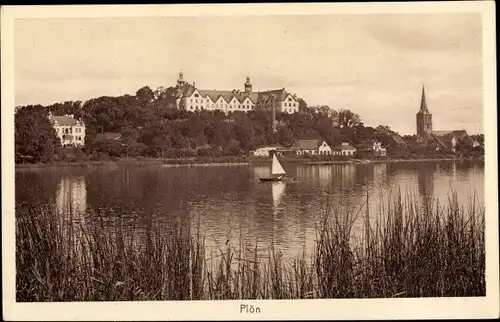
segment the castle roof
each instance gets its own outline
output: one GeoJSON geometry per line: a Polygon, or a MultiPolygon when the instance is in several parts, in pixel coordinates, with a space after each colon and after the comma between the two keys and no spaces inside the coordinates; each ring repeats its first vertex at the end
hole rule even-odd
{"type": "MultiPolygon", "coordinates": [[[[210,98],[215,103],[221,96],[226,102],[230,102],[235,97],[241,104],[247,97],[254,103],[256,103],[258,99],[258,93],[252,92],[248,93],[248,92],[235,91],[207,90],[203,90],[199,89],[198,91],[202,97],[206,97],[210,98]]],[[[192,95],[192,92],[188,95],[187,96],[192,95]]]]}
{"type": "MultiPolygon", "coordinates": [[[[251,92],[235,90],[209,90],[196,88],[194,84],[184,83],[180,89],[182,97],[189,97],[197,90],[203,98],[210,98],[215,103],[221,96],[226,102],[230,102],[235,97],[241,104],[248,97],[254,104],[258,102],[263,103],[271,103],[274,98],[276,103],[284,101],[289,94],[284,88],[259,92],[251,92]]],[[[248,76],[245,85],[251,85],[248,76]]]]}

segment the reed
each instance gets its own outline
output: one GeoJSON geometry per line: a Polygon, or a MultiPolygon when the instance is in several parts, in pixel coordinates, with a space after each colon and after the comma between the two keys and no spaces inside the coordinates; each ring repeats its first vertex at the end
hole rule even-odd
{"type": "Polygon", "coordinates": [[[429,297],[444,296],[485,296],[485,273],[484,209],[478,206],[474,197],[464,206],[460,207],[455,192],[445,208],[436,201],[428,201],[422,206],[418,200],[408,195],[403,198],[400,194],[383,205],[375,216],[339,206],[328,205],[318,226],[316,247],[311,254],[305,250],[293,260],[283,259],[279,250],[272,244],[264,257],[258,250],[257,243],[251,248],[228,243],[220,246],[214,254],[207,254],[203,236],[198,231],[180,226],[167,232],[151,222],[141,231],[132,231],[117,219],[112,228],[106,227],[102,216],[92,217],[97,221],[88,226],[71,211],[63,217],[49,207],[24,207],[16,211],[16,299],[21,302],[56,301],[185,300],[264,299],[429,297]],[[361,220],[363,228],[361,233],[354,234],[353,229],[361,220]]]}

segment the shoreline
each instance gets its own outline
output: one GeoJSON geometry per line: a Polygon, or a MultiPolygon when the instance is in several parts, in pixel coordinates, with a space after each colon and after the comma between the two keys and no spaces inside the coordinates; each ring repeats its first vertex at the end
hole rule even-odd
{"type": "MultiPolygon", "coordinates": [[[[33,164],[26,163],[24,164],[15,164],[15,170],[30,169],[67,168],[104,168],[124,166],[157,166],[170,168],[173,167],[202,167],[225,166],[239,166],[255,164],[265,164],[270,163],[271,159],[247,159],[241,158],[234,160],[218,159],[225,162],[190,159],[124,159],[100,161],[91,161],[87,160],[83,161],[73,162],[41,163],[33,164]]],[[[301,159],[287,159],[285,158],[280,160],[284,163],[293,163],[311,165],[318,165],[351,164],[358,165],[386,163],[401,163],[424,162],[463,161],[480,162],[484,162],[484,159],[454,158],[436,158],[408,159],[383,159],[361,160],[331,160],[317,161],[301,159]]]]}

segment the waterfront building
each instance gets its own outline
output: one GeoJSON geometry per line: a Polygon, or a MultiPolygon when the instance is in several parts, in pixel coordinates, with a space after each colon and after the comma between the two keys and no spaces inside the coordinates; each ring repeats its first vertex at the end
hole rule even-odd
{"type": "Polygon", "coordinates": [[[357,145],[357,150],[360,150],[371,154],[374,156],[386,156],[386,148],[382,147],[382,145],[380,141],[375,141],[371,142],[367,142],[363,143],[358,146],[357,145]]]}
{"type": "Polygon", "coordinates": [[[337,146],[332,150],[332,154],[335,156],[354,156],[357,150],[357,149],[346,142],[342,142],[341,144],[337,146]]]}
{"type": "Polygon", "coordinates": [[[267,157],[271,156],[271,153],[276,152],[279,150],[284,148],[283,146],[279,145],[264,145],[256,148],[253,152],[253,156],[262,157],[267,157]]]}
{"type": "Polygon", "coordinates": [[[86,128],[84,122],[80,119],[75,119],[73,115],[54,116],[49,111],[49,120],[54,128],[60,140],[63,147],[72,146],[83,146],[85,143],[85,130],[86,128]]]}
{"type": "Polygon", "coordinates": [[[326,141],[319,139],[308,139],[306,140],[297,140],[291,147],[296,151],[296,155],[332,155],[332,150],[326,141]]]}
{"type": "Polygon", "coordinates": [[[457,144],[460,139],[464,138],[468,138],[468,133],[464,130],[453,130],[451,131],[434,131],[433,134],[434,138],[438,144],[439,148],[443,148],[448,149],[454,152],[457,144]]]}
{"type": "Polygon", "coordinates": [[[190,84],[184,80],[184,75],[180,71],[176,87],[177,93],[176,104],[177,108],[189,111],[196,111],[207,110],[211,111],[218,110],[226,113],[238,111],[246,112],[257,109],[272,110],[273,105],[276,111],[292,114],[298,112],[299,108],[298,97],[287,92],[284,88],[280,89],[255,92],[252,89],[253,87],[249,77],[247,77],[242,91],[236,89],[230,90],[209,90],[197,88],[195,83],[190,84]]]}

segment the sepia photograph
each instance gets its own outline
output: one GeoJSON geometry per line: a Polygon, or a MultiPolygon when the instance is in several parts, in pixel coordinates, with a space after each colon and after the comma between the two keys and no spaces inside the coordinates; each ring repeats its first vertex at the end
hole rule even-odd
{"type": "Polygon", "coordinates": [[[2,7],[2,181],[3,289],[4,317],[14,320],[151,319],[374,318],[498,317],[498,214],[495,27],[493,3],[488,1],[431,3],[178,5],[2,7]]]}

